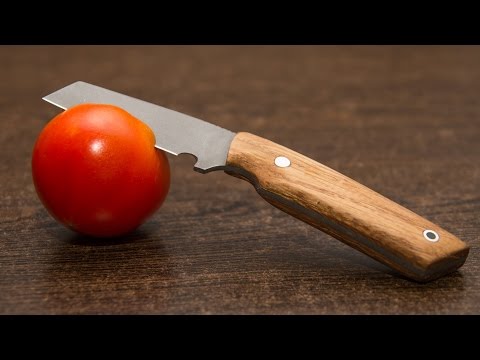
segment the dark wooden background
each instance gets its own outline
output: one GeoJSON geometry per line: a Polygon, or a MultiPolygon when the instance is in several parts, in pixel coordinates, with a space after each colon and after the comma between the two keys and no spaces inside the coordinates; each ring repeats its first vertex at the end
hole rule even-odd
{"type": "Polygon", "coordinates": [[[480,251],[478,246],[480,221],[480,47],[445,46],[381,47],[318,46],[314,47],[212,46],[0,46],[0,314],[438,314],[480,313],[480,251]],[[84,80],[202,118],[235,131],[248,131],[286,145],[348,175],[444,227],[471,245],[470,256],[461,271],[424,285],[395,276],[389,269],[317,230],[286,215],[263,201],[249,184],[220,172],[202,175],[192,171],[193,159],[188,156],[171,157],[172,189],[161,210],[135,233],[116,241],[89,242],[63,228],[50,217],[37,198],[31,179],[30,160],[33,143],[46,122],[60,110],[42,101],[41,97],[76,80],[84,80]]]}

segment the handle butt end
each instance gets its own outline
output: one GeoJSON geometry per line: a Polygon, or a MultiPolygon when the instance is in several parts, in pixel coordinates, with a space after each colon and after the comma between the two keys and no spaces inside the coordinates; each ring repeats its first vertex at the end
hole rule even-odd
{"type": "Polygon", "coordinates": [[[427,268],[420,269],[412,273],[410,277],[414,280],[419,282],[424,283],[435,280],[443,276],[454,272],[460,268],[465,262],[468,256],[470,248],[467,243],[461,242],[463,246],[451,252],[445,256],[441,258],[437,259],[426,267],[427,268]]]}

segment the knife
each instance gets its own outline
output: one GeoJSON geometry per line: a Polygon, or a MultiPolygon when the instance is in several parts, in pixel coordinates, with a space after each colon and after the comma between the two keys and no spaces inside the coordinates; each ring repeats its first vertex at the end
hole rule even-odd
{"type": "Polygon", "coordinates": [[[223,169],[227,174],[249,181],[264,199],[277,208],[319,229],[397,271],[405,277],[421,282],[429,281],[454,271],[464,264],[469,252],[469,246],[452,234],[422,217],[338,172],[307,157],[268,140],[246,132],[235,133],[199,119],[135,98],[84,82],[78,81],[46,96],[44,100],[65,110],[81,103],[111,104],[122,108],[148,125],[156,136],[156,147],[174,155],[186,153],[196,156],[195,170],[202,173],[223,169]]]}

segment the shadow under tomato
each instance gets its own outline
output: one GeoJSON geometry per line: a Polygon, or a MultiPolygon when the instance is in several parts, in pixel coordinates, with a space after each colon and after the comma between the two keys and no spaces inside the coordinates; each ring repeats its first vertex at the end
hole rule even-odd
{"type": "Polygon", "coordinates": [[[97,246],[109,246],[132,243],[143,240],[152,236],[152,232],[147,226],[143,225],[142,226],[130,232],[120,236],[110,237],[95,237],[79,233],[62,226],[56,226],[50,229],[49,233],[55,238],[65,243],[72,245],[97,246]]]}
{"type": "Polygon", "coordinates": [[[62,238],[62,240],[70,244],[74,245],[97,246],[104,246],[124,244],[134,242],[136,242],[149,237],[149,233],[143,229],[137,229],[121,236],[111,237],[96,237],[75,233],[71,233],[65,237],[62,238]]]}

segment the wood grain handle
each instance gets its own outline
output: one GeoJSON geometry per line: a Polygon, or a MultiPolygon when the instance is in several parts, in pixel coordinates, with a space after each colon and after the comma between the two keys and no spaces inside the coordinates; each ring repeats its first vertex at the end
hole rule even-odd
{"type": "Polygon", "coordinates": [[[227,173],[251,182],[261,196],[273,205],[287,213],[321,230],[394,269],[409,278],[423,282],[429,281],[451,272],[463,265],[469,252],[469,246],[450,233],[420,216],[336,171],[289,149],[257,136],[247,133],[238,133],[231,144],[227,160],[227,173]]]}

